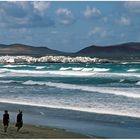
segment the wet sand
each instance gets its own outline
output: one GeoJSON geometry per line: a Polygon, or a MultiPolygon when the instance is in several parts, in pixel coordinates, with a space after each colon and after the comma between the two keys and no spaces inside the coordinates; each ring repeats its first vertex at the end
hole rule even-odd
{"type": "Polygon", "coordinates": [[[63,138],[67,139],[72,138],[70,139],[75,138],[73,139],[77,138],[81,138],[79,139],[84,138],[82,139],[89,138],[98,138],[96,137],[91,137],[77,133],[71,132],[64,129],[53,128],[45,126],[40,126],[34,125],[24,124],[23,128],[18,132],[16,132],[16,128],[13,123],[10,124],[7,132],[4,132],[3,130],[3,126],[1,120],[0,122],[0,139],[7,138],[13,138],[13,139],[17,138],[21,138],[25,139],[28,138],[50,138],[48,139],[53,138],[53,139],[58,138],[63,138]]]}

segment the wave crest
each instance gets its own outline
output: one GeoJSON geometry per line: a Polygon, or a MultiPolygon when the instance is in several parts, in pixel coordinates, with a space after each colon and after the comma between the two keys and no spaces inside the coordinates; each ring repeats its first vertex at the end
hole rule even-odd
{"type": "Polygon", "coordinates": [[[131,72],[135,72],[140,70],[138,69],[129,69],[126,71],[131,72]]]}
{"type": "Polygon", "coordinates": [[[110,94],[118,96],[122,96],[134,98],[140,98],[140,96],[139,92],[136,91],[136,89],[135,89],[135,93],[133,93],[134,91],[134,89],[122,88],[105,87],[95,87],[80,85],[70,84],[60,83],[48,82],[34,81],[30,80],[22,83],[25,85],[44,85],[52,87],[60,88],[65,89],[76,90],[80,90],[90,92],[96,92],[104,94],[110,94]]]}

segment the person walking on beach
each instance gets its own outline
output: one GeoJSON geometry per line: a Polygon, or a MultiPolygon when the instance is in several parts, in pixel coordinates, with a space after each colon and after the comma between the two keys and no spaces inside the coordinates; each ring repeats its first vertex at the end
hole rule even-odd
{"type": "Polygon", "coordinates": [[[17,123],[16,121],[17,133],[20,129],[21,127],[22,129],[23,123],[22,115],[23,117],[22,111],[19,110],[19,113],[17,115],[17,123]]]}
{"type": "Polygon", "coordinates": [[[4,132],[7,132],[7,130],[9,123],[9,115],[7,110],[5,110],[3,116],[3,122],[4,128],[4,132]]]}

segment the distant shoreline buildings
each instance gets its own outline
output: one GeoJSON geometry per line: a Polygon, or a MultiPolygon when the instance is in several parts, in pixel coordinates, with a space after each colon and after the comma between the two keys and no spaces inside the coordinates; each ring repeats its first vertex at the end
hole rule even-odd
{"type": "Polygon", "coordinates": [[[0,63],[101,63],[110,62],[109,60],[105,59],[94,58],[86,57],[77,57],[61,56],[47,56],[36,58],[37,57],[25,56],[11,56],[8,55],[4,56],[0,56],[0,63]]]}

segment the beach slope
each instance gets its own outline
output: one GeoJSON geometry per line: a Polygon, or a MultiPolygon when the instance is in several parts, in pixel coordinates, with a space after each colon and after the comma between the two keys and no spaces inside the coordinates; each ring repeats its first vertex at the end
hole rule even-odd
{"type": "Polygon", "coordinates": [[[23,139],[30,138],[50,138],[48,139],[53,138],[53,139],[58,138],[81,138],[79,139],[84,138],[90,138],[90,137],[80,134],[72,132],[67,131],[67,130],[55,128],[53,128],[42,126],[38,126],[26,124],[24,124],[24,127],[19,131],[21,132],[16,132],[16,126],[15,128],[14,124],[10,124],[9,129],[8,127],[8,132],[5,133],[3,130],[3,126],[1,121],[0,124],[1,122],[0,129],[0,139],[7,138],[14,138],[12,139],[19,138],[25,138],[23,139]]]}

